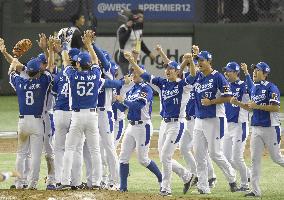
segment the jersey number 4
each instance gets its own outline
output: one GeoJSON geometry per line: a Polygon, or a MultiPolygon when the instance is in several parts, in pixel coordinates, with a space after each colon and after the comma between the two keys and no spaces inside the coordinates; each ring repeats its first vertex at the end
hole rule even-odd
{"type": "Polygon", "coordinates": [[[34,103],[34,96],[32,91],[27,91],[26,94],[26,105],[33,105],[34,103]]]}
{"type": "Polygon", "coordinates": [[[80,96],[89,96],[93,95],[93,92],[92,91],[94,87],[94,83],[92,82],[78,82],[77,85],[77,94],[80,96]]]}

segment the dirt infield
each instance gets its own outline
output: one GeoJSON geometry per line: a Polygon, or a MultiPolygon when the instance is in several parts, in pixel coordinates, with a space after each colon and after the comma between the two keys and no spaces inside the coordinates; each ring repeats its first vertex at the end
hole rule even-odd
{"type": "MultiPolygon", "coordinates": [[[[102,190],[98,191],[89,190],[75,191],[43,191],[21,190],[0,190],[0,200],[19,200],[17,199],[26,200],[108,200],[112,199],[121,200],[133,200],[131,199],[140,200],[165,200],[165,198],[156,194],[129,193],[121,193],[119,192],[102,190]]],[[[167,197],[168,200],[175,200],[186,199],[190,200],[193,199],[197,200],[202,198],[194,197],[180,197],[176,196],[174,197],[167,197]]],[[[203,200],[212,199],[204,197],[203,200]]]]}

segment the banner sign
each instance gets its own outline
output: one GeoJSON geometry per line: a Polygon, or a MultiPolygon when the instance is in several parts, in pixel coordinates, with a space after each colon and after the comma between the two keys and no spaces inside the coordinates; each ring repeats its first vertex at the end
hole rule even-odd
{"type": "Polygon", "coordinates": [[[144,11],[144,15],[146,20],[171,20],[175,21],[178,20],[192,20],[194,17],[194,11],[195,9],[194,4],[195,0],[130,0],[126,1],[120,0],[94,0],[94,14],[98,19],[105,20],[113,20],[117,18],[119,12],[124,9],[130,10],[135,9],[140,9],[144,11]]]}
{"type": "MultiPolygon", "coordinates": [[[[162,46],[163,50],[167,55],[169,59],[174,60],[180,63],[183,55],[188,52],[191,52],[192,42],[192,37],[143,37],[143,40],[148,48],[156,55],[158,54],[154,49],[158,43],[162,46]]],[[[160,56],[156,57],[155,61],[151,61],[150,57],[142,53],[140,60],[140,64],[143,64],[146,68],[147,72],[154,75],[164,77],[164,69],[162,66],[162,60],[160,56]]],[[[114,58],[117,64],[118,62],[118,42],[115,37],[98,37],[96,40],[96,44],[100,47],[108,51],[114,58]]]]}

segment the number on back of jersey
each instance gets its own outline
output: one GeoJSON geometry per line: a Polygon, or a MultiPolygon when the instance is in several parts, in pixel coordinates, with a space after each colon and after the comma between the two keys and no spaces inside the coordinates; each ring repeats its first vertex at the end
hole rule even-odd
{"type": "Polygon", "coordinates": [[[66,97],[68,97],[69,90],[69,86],[68,83],[65,83],[62,88],[61,93],[63,95],[66,97]]]}
{"type": "Polygon", "coordinates": [[[80,96],[89,96],[93,95],[93,92],[92,91],[94,87],[94,83],[92,82],[78,82],[77,85],[77,94],[80,96]]]}
{"type": "Polygon", "coordinates": [[[26,91],[26,105],[33,105],[34,103],[34,96],[33,91],[26,91]]]}

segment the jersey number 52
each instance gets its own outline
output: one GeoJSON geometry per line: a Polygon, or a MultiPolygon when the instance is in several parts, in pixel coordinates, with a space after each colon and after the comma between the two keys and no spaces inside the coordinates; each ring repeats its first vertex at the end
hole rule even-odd
{"type": "Polygon", "coordinates": [[[92,82],[78,82],[77,85],[77,94],[80,96],[89,96],[93,95],[93,92],[92,91],[94,87],[94,83],[92,82]]]}

